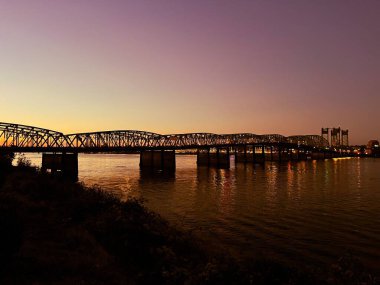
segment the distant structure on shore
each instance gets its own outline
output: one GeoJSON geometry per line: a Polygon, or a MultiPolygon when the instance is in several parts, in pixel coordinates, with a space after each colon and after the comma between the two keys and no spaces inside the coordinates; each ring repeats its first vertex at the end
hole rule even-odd
{"type": "Polygon", "coordinates": [[[333,147],[336,146],[349,146],[349,142],[348,133],[349,133],[348,129],[344,130],[343,131],[340,127],[336,128],[332,128],[322,128],[321,131],[321,136],[326,139],[329,143],[329,145],[333,147]]]}
{"type": "Polygon", "coordinates": [[[365,152],[366,155],[377,157],[380,157],[380,148],[379,141],[377,140],[370,140],[367,144],[365,152]]]}
{"type": "Polygon", "coordinates": [[[359,145],[351,146],[352,149],[355,156],[366,157],[379,157],[380,159],[380,144],[378,140],[371,140],[365,145],[359,145]]]}

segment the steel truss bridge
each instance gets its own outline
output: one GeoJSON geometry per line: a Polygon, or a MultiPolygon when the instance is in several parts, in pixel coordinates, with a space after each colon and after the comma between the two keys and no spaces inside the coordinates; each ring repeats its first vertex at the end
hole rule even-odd
{"type": "Polygon", "coordinates": [[[260,135],[249,133],[227,134],[198,133],[176,134],[164,135],[150,132],[131,130],[123,130],[68,134],[42,128],[17,124],[5,123],[0,123],[0,149],[9,151],[22,152],[101,152],[124,151],[161,150],[199,149],[206,148],[236,147],[249,145],[268,146],[283,145],[301,148],[312,148],[322,150],[329,148],[329,143],[326,139],[319,135],[313,135],[285,136],[277,134],[272,134],[260,135]]]}

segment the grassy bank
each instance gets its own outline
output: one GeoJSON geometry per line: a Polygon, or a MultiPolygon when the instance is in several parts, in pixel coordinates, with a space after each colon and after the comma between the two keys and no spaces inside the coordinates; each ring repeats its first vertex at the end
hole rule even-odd
{"type": "Polygon", "coordinates": [[[224,254],[223,250],[171,226],[159,216],[146,209],[140,201],[132,200],[124,203],[99,189],[87,188],[82,185],[61,180],[39,172],[28,166],[22,165],[2,172],[0,182],[0,284],[377,284],[373,277],[360,268],[350,259],[344,259],[324,275],[306,273],[266,260],[254,260],[239,262],[224,254]]]}

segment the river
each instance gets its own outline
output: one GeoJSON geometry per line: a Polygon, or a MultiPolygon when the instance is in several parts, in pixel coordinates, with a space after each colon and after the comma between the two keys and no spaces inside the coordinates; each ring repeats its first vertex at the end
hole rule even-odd
{"type": "MultiPolygon", "coordinates": [[[[124,200],[130,197],[143,198],[148,208],[158,213],[171,222],[215,242],[238,257],[251,257],[266,256],[295,266],[309,264],[325,269],[345,253],[351,253],[372,269],[380,271],[380,159],[360,158],[291,162],[285,163],[269,162],[264,165],[240,164],[231,163],[231,168],[227,170],[196,166],[196,157],[191,155],[178,155],[176,172],[172,174],[139,172],[139,155],[105,154],[79,154],[79,181],[89,186],[97,185],[124,200]]],[[[41,154],[29,154],[25,156],[38,166],[41,164],[41,154]]]]}

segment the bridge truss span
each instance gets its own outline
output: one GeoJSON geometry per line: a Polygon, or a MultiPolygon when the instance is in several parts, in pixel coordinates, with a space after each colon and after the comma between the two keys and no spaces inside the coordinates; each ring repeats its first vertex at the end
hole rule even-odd
{"type": "Polygon", "coordinates": [[[70,146],[81,149],[92,148],[104,149],[111,148],[150,148],[155,146],[157,144],[155,142],[160,139],[161,135],[154,133],[141,131],[129,130],[119,130],[117,131],[112,131],[98,132],[86,133],[72,134],[66,135],[68,141],[70,146]]]}
{"type": "Polygon", "coordinates": [[[1,123],[0,121],[0,147],[27,148],[50,148],[71,147],[67,140],[67,137],[62,133],[51,130],[35,127],[17,124],[1,123]]]}
{"type": "Polygon", "coordinates": [[[289,143],[299,145],[305,145],[314,147],[319,148],[325,148],[329,147],[329,143],[328,140],[319,135],[298,135],[294,136],[291,136],[287,137],[288,144],[289,143]]]}
{"type": "Polygon", "coordinates": [[[201,133],[173,134],[164,135],[155,133],[135,130],[121,130],[83,133],[67,134],[47,129],[17,124],[4,123],[0,123],[0,148],[16,151],[53,151],[98,152],[143,150],[156,149],[169,149],[173,150],[178,149],[190,149],[220,147],[232,147],[248,145],[264,145],[285,144],[323,149],[329,146],[328,141],[321,136],[317,135],[291,136],[287,137],[279,134],[270,134],[260,135],[249,133],[225,134],[201,133]]]}

